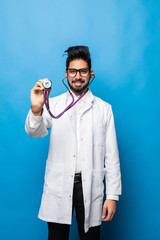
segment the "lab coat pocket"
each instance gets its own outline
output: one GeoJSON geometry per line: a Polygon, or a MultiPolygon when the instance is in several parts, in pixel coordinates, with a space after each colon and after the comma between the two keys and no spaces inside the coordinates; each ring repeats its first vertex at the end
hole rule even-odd
{"type": "Polygon", "coordinates": [[[64,168],[63,164],[53,163],[48,161],[46,166],[45,175],[45,182],[44,186],[46,193],[59,197],[63,196],[62,195],[63,175],[64,177],[64,168]]]}
{"type": "Polygon", "coordinates": [[[104,172],[106,171],[102,170],[97,170],[93,169],[92,172],[92,202],[97,200],[101,200],[103,199],[104,191],[104,185],[103,181],[104,177],[104,172]]]}

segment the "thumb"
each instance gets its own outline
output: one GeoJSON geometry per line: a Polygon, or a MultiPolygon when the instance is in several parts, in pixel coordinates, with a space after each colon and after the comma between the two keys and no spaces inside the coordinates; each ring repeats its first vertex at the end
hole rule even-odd
{"type": "Polygon", "coordinates": [[[107,206],[106,207],[104,203],[103,208],[102,214],[102,218],[103,220],[106,216],[106,210],[108,209],[107,206]]]}

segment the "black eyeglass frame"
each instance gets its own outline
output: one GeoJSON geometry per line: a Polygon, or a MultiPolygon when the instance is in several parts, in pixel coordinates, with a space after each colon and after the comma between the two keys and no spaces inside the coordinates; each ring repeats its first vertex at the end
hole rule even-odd
{"type": "Polygon", "coordinates": [[[68,68],[67,70],[66,68],[67,74],[68,76],[71,77],[68,73],[68,70],[75,70],[76,72],[74,76],[72,76],[73,78],[74,77],[78,74],[76,73],[79,72],[81,77],[88,77],[90,75],[91,69],[89,68],[84,68],[78,69],[72,68],[68,68]],[[83,76],[81,75],[81,71],[85,69],[85,70],[89,70],[89,71],[87,76],[83,76]]]}

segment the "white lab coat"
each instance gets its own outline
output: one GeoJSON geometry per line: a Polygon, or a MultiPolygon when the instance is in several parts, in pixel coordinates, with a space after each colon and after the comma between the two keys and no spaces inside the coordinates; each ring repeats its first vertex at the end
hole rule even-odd
{"type": "MultiPolygon", "coordinates": [[[[90,227],[97,226],[101,224],[103,198],[104,194],[104,185],[103,180],[105,175],[106,189],[106,194],[115,195],[121,195],[121,177],[119,157],[114,121],[111,105],[96,97],[95,98],[89,89],[89,101],[85,105],[81,116],[80,133],[80,150],[79,157],[81,162],[82,174],[82,183],[84,199],[85,217],[84,227],[86,233],[90,227]]],[[[25,128],[27,133],[32,137],[43,137],[48,134],[48,129],[51,128],[48,158],[46,162],[45,179],[41,204],[38,217],[44,221],[61,223],[66,224],[71,224],[72,214],[72,199],[76,161],[76,117],[74,108],[69,109],[60,119],[52,119],[49,115],[45,107],[44,108],[43,115],[39,117],[34,116],[30,111],[27,117],[25,128]]],[[[71,102],[71,98],[68,92],[56,97],[49,99],[51,113],[57,115],[65,109],[67,105],[71,102]]]]}

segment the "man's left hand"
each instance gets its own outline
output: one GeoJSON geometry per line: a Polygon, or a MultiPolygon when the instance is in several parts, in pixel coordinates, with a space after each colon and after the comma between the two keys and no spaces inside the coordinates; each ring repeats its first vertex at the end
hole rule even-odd
{"type": "Polygon", "coordinates": [[[116,211],[116,200],[107,199],[107,201],[106,199],[103,206],[102,221],[111,221],[116,211]],[[106,215],[106,211],[108,212],[107,217],[106,215]]]}

